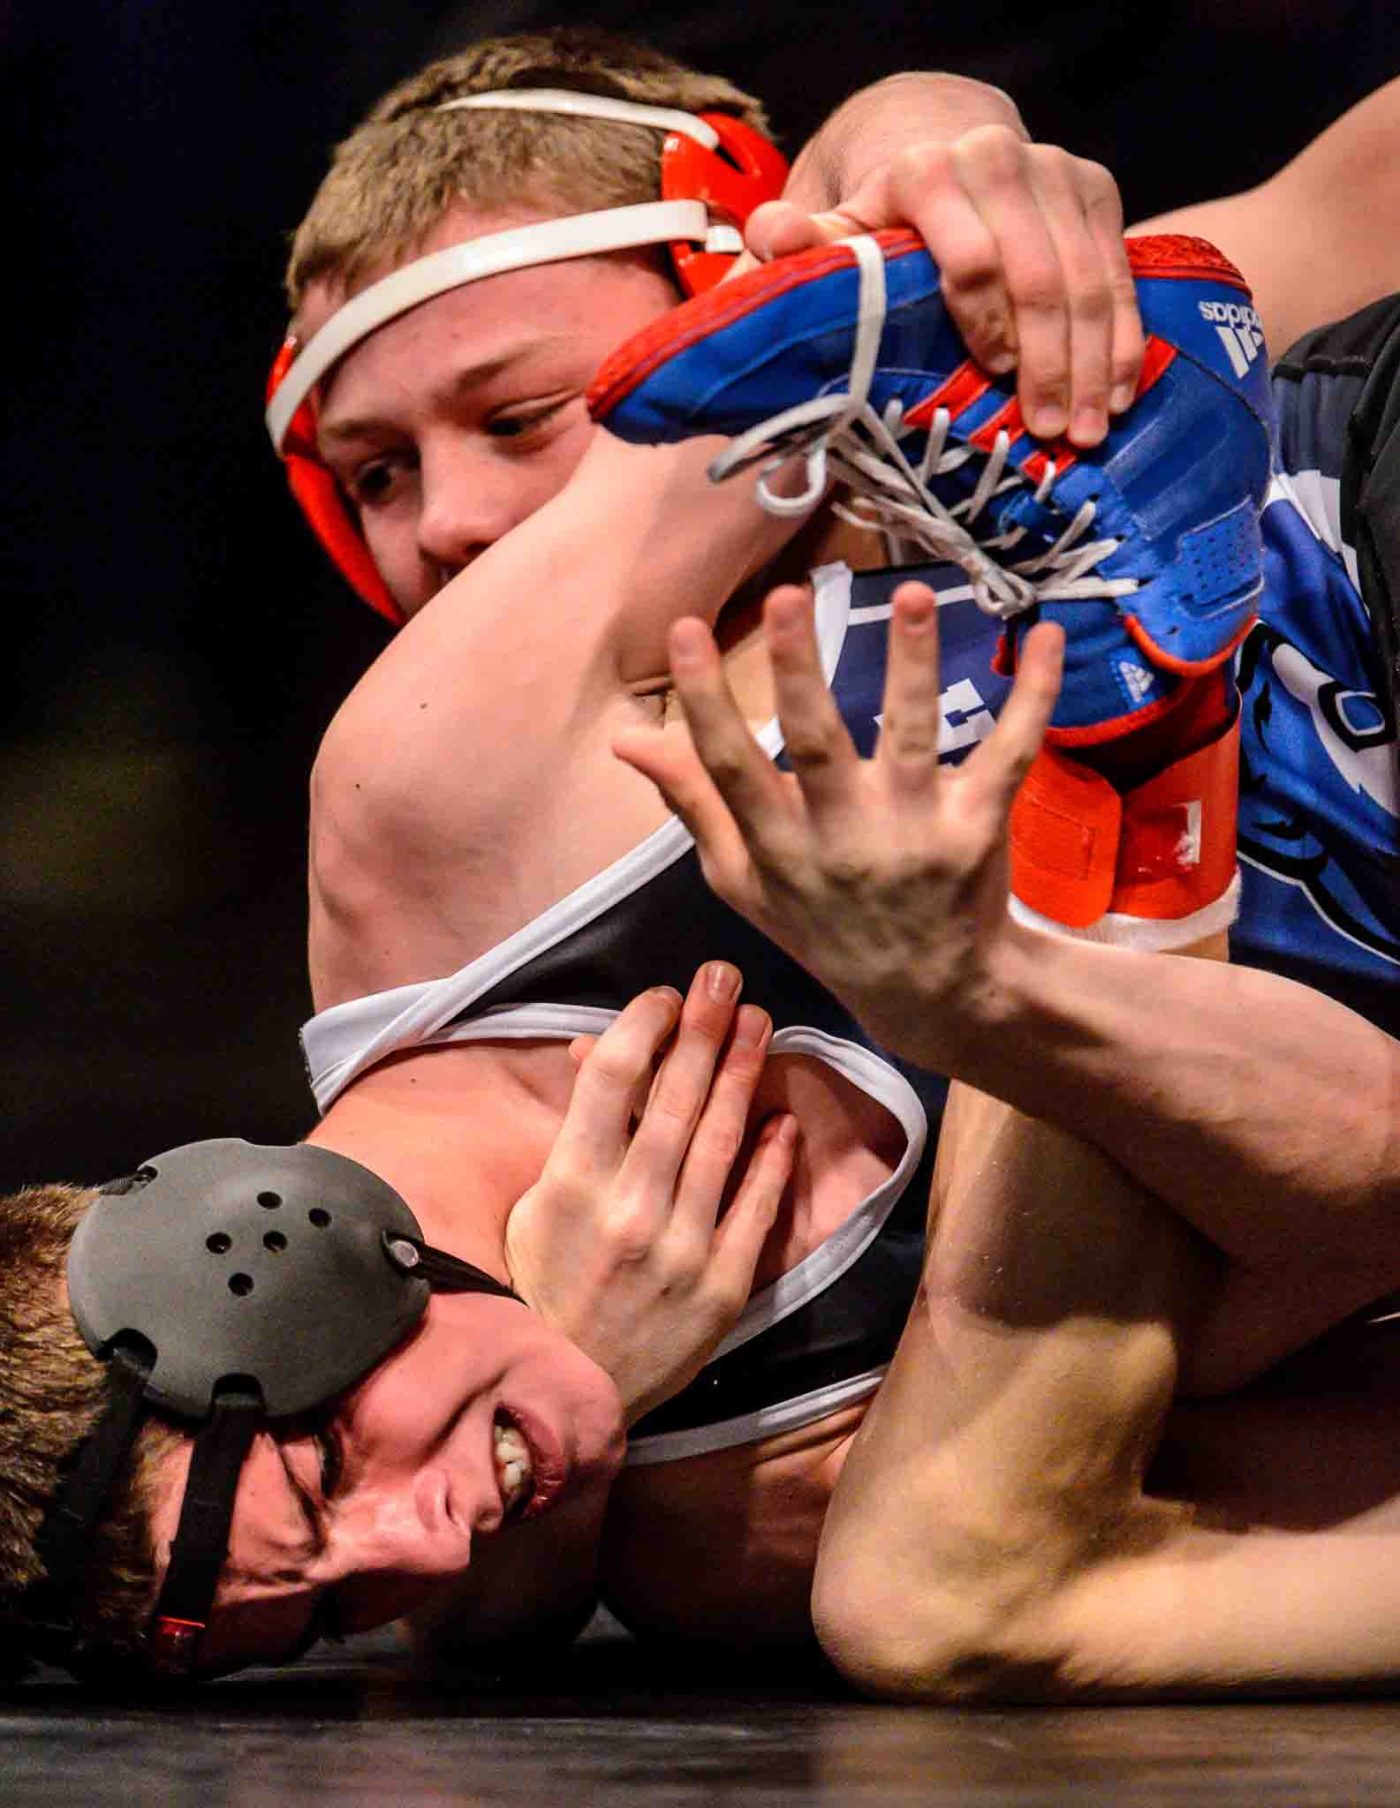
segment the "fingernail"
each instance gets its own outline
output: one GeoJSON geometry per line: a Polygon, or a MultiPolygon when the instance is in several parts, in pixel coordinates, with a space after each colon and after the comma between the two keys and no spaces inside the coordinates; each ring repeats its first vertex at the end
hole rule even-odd
{"type": "Polygon", "coordinates": [[[737,1016],[734,1032],[734,1043],[739,1046],[752,1047],[760,1045],[767,1035],[770,1025],[768,1014],[759,1007],[748,1005],[741,1008],[737,1016]]]}
{"type": "Polygon", "coordinates": [[[694,664],[703,654],[708,636],[704,623],[692,618],[684,618],[671,627],[669,651],[673,668],[678,664],[694,664]]]}
{"type": "Polygon", "coordinates": [[[934,619],[936,604],[932,595],[926,592],[916,595],[901,595],[898,601],[898,618],[902,626],[915,629],[926,628],[934,619]]]}
{"type": "Polygon", "coordinates": [[[650,988],[652,995],[663,1000],[673,1008],[679,1007],[682,1002],[680,993],[674,988],[664,985],[650,988]]]}
{"type": "Polygon", "coordinates": [[[1096,445],[1104,436],[1107,424],[1102,412],[1096,408],[1082,407],[1075,410],[1069,435],[1076,444],[1087,446],[1096,445]]]}
{"type": "Polygon", "coordinates": [[[1109,404],[1111,412],[1118,413],[1124,412],[1132,405],[1137,391],[1133,384],[1120,384],[1111,391],[1109,404]]]}
{"type": "Polygon", "coordinates": [[[1038,406],[1031,411],[1027,418],[1027,423],[1033,436],[1045,440],[1056,438],[1064,432],[1067,425],[1067,415],[1061,407],[1052,404],[1038,406]]]}
{"type": "Polygon", "coordinates": [[[738,995],[741,977],[737,969],[725,962],[711,962],[706,969],[705,982],[708,996],[718,1002],[728,1002],[738,995]]]}
{"type": "Polygon", "coordinates": [[[768,626],[786,630],[802,625],[807,615],[807,597],[800,589],[782,588],[771,593],[765,606],[765,615],[768,626]]]}

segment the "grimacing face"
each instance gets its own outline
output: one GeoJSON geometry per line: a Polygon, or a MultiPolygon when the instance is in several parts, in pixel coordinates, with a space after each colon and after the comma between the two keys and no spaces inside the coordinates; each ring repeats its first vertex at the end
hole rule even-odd
{"type": "MultiPolygon", "coordinates": [[[[269,1427],[258,1434],[240,1478],[227,1558],[198,1660],[202,1671],[291,1656],[316,1626],[358,1632],[405,1616],[454,1586],[486,1543],[508,1563],[513,1522],[528,1514],[532,1531],[548,1534],[549,1518],[604,1499],[626,1445],[613,1382],[573,1345],[515,1301],[472,1295],[434,1295],[416,1332],[319,1418],[315,1432],[269,1427]]],[[[647,255],[612,254],[510,272],[453,290],[388,323],[350,351],[327,376],[318,401],[318,448],[355,508],[376,565],[405,614],[413,615],[476,556],[558,493],[579,463],[593,431],[583,400],[588,385],[612,346],[676,304],[678,291],[647,255]]],[[[160,1572],[176,1530],[191,1448],[183,1440],[158,1475],[150,1523],[160,1572]]],[[[548,216],[458,208],[444,218],[417,256],[548,216]]],[[[309,338],[338,307],[341,294],[313,288],[298,315],[298,331],[309,338]]],[[[488,1251],[457,1251],[494,1270],[488,1251]]]]}
{"type": "MultiPolygon", "coordinates": [[[[318,1418],[316,1432],[269,1427],[259,1432],[240,1477],[227,1557],[198,1659],[200,1670],[220,1671],[292,1656],[313,1628],[359,1632],[408,1615],[460,1580],[482,1545],[499,1542],[506,1562],[514,1524],[603,1501],[626,1447],[619,1401],[611,1380],[572,1344],[517,1301],[477,1294],[434,1295],[415,1332],[318,1418]]],[[[161,1573],[178,1521],[192,1444],[183,1439],[157,1474],[150,1525],[161,1573]]]]}
{"type": "MultiPolygon", "coordinates": [[[[320,398],[317,441],[322,456],[354,506],[376,565],[400,607],[411,616],[478,554],[560,492],[582,457],[593,431],[583,399],[589,383],[610,349],[678,302],[678,291],[648,254],[617,253],[510,271],[448,292],[385,324],[348,353],[325,379],[320,398]]],[[[532,212],[486,212],[460,205],[445,216],[418,254],[547,218],[532,212]]],[[[298,331],[309,338],[335,310],[341,296],[313,287],[298,315],[298,331]]]]}

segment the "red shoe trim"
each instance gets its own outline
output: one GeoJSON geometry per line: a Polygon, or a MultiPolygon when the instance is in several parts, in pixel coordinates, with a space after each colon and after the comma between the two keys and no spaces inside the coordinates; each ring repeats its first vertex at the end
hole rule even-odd
{"type": "MultiPolygon", "coordinates": [[[[780,294],[851,262],[849,250],[839,241],[741,274],[663,315],[615,349],[603,363],[587,393],[587,404],[594,419],[604,416],[668,358],[780,294]]],[[[1185,279],[1213,278],[1248,292],[1246,283],[1234,266],[1206,241],[1182,235],[1153,235],[1124,241],[1131,270],[1136,274],[1185,279]]],[[[915,232],[902,229],[875,233],[888,261],[925,249],[915,232]]]]}
{"type": "MultiPolygon", "coordinates": [[[[1063,436],[1054,440],[1038,442],[1037,449],[1018,461],[1026,476],[1034,483],[1042,481],[1053,457],[1057,479],[1077,461],[1080,452],[1063,436]]],[[[1028,432],[1017,399],[1013,400],[969,437],[969,442],[983,452],[990,452],[998,432],[1004,430],[1012,442],[1028,432]]],[[[1139,398],[1156,384],[1177,356],[1176,348],[1156,335],[1150,335],[1145,343],[1144,357],[1135,397],[1139,398]]]]}
{"type": "Polygon", "coordinates": [[[917,429],[928,428],[937,409],[944,408],[954,420],[984,395],[992,386],[992,379],[969,359],[956,368],[944,382],[905,414],[903,425],[917,429]]]}
{"type": "Polygon", "coordinates": [[[1106,721],[1077,727],[1049,728],[1046,732],[1046,741],[1057,747],[1072,748],[1092,747],[1121,738],[1153,723],[1175,709],[1181,693],[1174,691],[1170,695],[1145,705],[1140,709],[1106,721]]]}
{"type": "Polygon", "coordinates": [[[1134,399],[1139,398],[1154,386],[1176,358],[1178,349],[1157,335],[1149,335],[1145,343],[1143,365],[1134,399]]]}
{"type": "Polygon", "coordinates": [[[1208,241],[1194,236],[1175,234],[1157,234],[1126,238],[1125,243],[1130,268],[1134,276],[1187,280],[1198,279],[1221,281],[1248,294],[1248,284],[1236,266],[1208,241]]]}
{"type": "Polygon", "coordinates": [[[1010,441],[1022,436],[1027,432],[1018,401],[1013,397],[968,438],[968,443],[983,453],[989,453],[992,449],[998,434],[1004,431],[1010,441]]]}
{"type": "MultiPolygon", "coordinates": [[[[854,256],[843,242],[838,241],[743,273],[661,315],[614,350],[603,363],[588,390],[586,400],[592,418],[601,419],[665,361],[776,297],[844,266],[854,266],[854,256]]],[[[911,230],[874,233],[888,262],[925,248],[922,239],[911,230]]]]}
{"type": "Polygon", "coordinates": [[[1219,652],[1199,661],[1187,661],[1165,652],[1153,642],[1137,618],[1124,611],[1124,625],[1131,638],[1152,664],[1161,669],[1189,677],[1200,676],[1218,668],[1239,646],[1251,630],[1257,618],[1256,613],[1252,610],[1239,629],[1219,652]]]}
{"type": "Polygon", "coordinates": [[[1021,468],[1031,483],[1037,485],[1042,481],[1053,463],[1056,480],[1077,461],[1077,451],[1064,440],[1056,440],[1036,449],[1021,461],[1021,468]]]}

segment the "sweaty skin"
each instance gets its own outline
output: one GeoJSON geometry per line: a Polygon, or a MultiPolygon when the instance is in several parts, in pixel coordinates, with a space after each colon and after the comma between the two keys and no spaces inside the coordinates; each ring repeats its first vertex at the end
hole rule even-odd
{"type": "MultiPolygon", "coordinates": [[[[749,571],[769,560],[783,533],[743,493],[693,484],[703,447],[656,454],[598,436],[566,491],[480,557],[399,635],[333,723],[318,763],[313,868],[313,966],[319,999],[444,972],[478,955],[625,852],[666,819],[654,791],[612,758],[612,738],[622,727],[658,718],[637,680],[656,668],[676,599],[708,599],[715,618],[749,571]],[[624,493],[631,505],[612,535],[581,535],[604,499],[624,493]],[[391,768],[367,757],[391,724],[406,724],[391,768]],[[546,659],[552,683],[542,690],[535,675],[546,659]],[[475,782],[489,762],[491,786],[475,782]]],[[[806,1593],[836,1453],[853,1428],[849,1416],[794,1440],[630,1471],[614,1495],[615,1525],[648,1520],[700,1536],[723,1502],[744,1501],[746,1530],[708,1570],[673,1565],[644,1536],[608,1538],[609,1593],[649,1602],[652,1620],[683,1631],[719,1585],[783,1641],[808,1636],[806,1593]],[[796,1511],[788,1477],[794,1461],[817,1476],[796,1511]]],[[[328,1111],[316,1139],[356,1155],[417,1198],[474,1175],[472,1211],[499,1226],[548,1154],[573,1080],[565,1047],[480,1044],[408,1055],[360,1079],[328,1111]],[[415,1096],[427,1092],[428,1136],[415,1096]]],[[[888,1175],[902,1151],[902,1136],[884,1111],[821,1063],[790,1057],[770,1061],[754,1109],[794,1113],[803,1157],[757,1273],[761,1283],[800,1261],[888,1175]]],[[[761,667],[750,692],[755,717],[765,714],[761,667]]]]}
{"type": "MultiPolygon", "coordinates": [[[[779,551],[771,526],[736,508],[735,492],[703,495],[693,481],[710,448],[641,453],[593,443],[564,492],[488,551],[469,517],[456,539],[437,540],[422,526],[470,503],[463,485],[428,494],[433,460],[425,460],[417,555],[432,576],[456,561],[469,567],[398,639],[334,725],[316,771],[311,954],[319,1004],[451,970],[495,943],[639,840],[663,819],[654,798],[609,762],[613,734],[656,721],[667,628],[681,605],[717,622],[732,593],[779,551]],[[374,755],[394,746],[392,770],[374,755]],[[549,671],[547,687],[526,675],[549,671]]],[[[1088,251],[1117,220],[1104,210],[1101,172],[1023,143],[1018,125],[997,112],[952,150],[926,142],[854,170],[845,208],[805,226],[780,208],[755,222],[756,239],[817,235],[915,217],[983,310],[989,363],[1032,348],[1007,322],[1035,318],[1052,267],[1070,287],[1059,344],[1081,346],[1096,319],[1109,347],[1087,385],[1120,384],[1134,351],[1113,287],[1088,251]],[[1031,204],[1048,224],[1024,231],[1031,204]],[[1071,228],[1077,192],[1081,237],[1071,228]]],[[[683,1583],[660,1587],[661,1560],[645,1562],[648,1515],[669,1511],[736,1586],[779,1575],[771,1603],[750,1595],[765,1623],[783,1635],[805,1628],[801,1582],[852,1425],[844,1420],[789,1447],[731,1453],[629,1473],[615,1494],[613,1526],[630,1530],[607,1541],[613,1590],[677,1626],[709,1611],[683,1583]],[[742,1491],[748,1499],[743,1535],[714,1550],[703,1528],[742,1491]]],[[[513,1104],[510,1116],[537,1128],[502,1151],[472,1140],[471,1159],[497,1189],[476,1208],[498,1220],[511,1193],[543,1159],[571,1079],[562,1050],[477,1049],[411,1056],[388,1076],[366,1075],[325,1122],[326,1138],[359,1136],[353,1114],[382,1114],[378,1140],[387,1161],[400,1097],[434,1064],[513,1104]]],[[[826,1075],[808,1072],[801,1102],[780,1069],[764,1102],[792,1104],[809,1157],[760,1275],[789,1264],[845,1214],[899,1153],[890,1122],[826,1075]]],[[[444,300],[444,334],[488,331],[487,290],[496,287],[496,322],[512,318],[504,280],[444,300]]],[[[730,654],[744,714],[756,721],[770,714],[771,679],[750,638],[730,654]]],[[[1258,297],[1266,320],[1287,274],[1270,267],[1258,297]]],[[[1044,357],[1042,402],[1056,402],[1055,357],[1044,357]]],[[[916,87],[899,86],[899,105],[919,104],[916,87]]],[[[859,125],[860,101],[834,123],[859,125]]],[[[835,549],[806,546],[804,564],[835,549]]],[[[415,331],[436,330],[426,307],[415,331]]]]}
{"type": "MultiPolygon", "coordinates": [[[[510,1275],[519,1299],[433,1294],[422,1322],[365,1377],[302,1421],[264,1428],[240,1474],[227,1559],[196,1660],[203,1673],[291,1654],[319,1630],[361,1630],[423,1609],[438,1621],[451,1603],[470,1604],[472,1636],[489,1644],[528,1625],[535,1635],[572,1632],[593,1601],[601,1517],[623,1450],[623,1426],[686,1383],[730,1324],[752,1288],[755,1264],[792,1167],[795,1125],[785,1114],[768,1118],[749,1150],[744,1133],[772,1029],[766,1012],[738,1002],[740,974],[714,961],[700,968],[685,1000],[664,986],[635,997],[591,1046],[574,1045],[579,1075],[543,1171],[512,1214],[510,1275]]],[[[504,1275],[499,1229],[461,1207],[468,1161],[435,1192],[411,1136],[379,1166],[414,1200],[430,1241],[449,1241],[504,1275]]],[[[164,1452],[153,1482],[152,1525],[161,1545],[174,1536],[190,1462],[187,1440],[164,1452]]],[[[428,1099],[408,1094],[421,1125],[428,1099]]]]}
{"type": "Polygon", "coordinates": [[[956,772],[937,765],[938,647],[933,593],[912,582],[896,591],[879,747],[858,758],[822,680],[808,599],[792,590],[770,597],[765,626],[793,774],[779,775],[747,732],[704,624],[682,621],[672,632],[672,667],[695,747],[634,731],[619,750],[660,784],[693,831],[717,891],[817,973],[890,1048],[998,1091],[997,1099],[954,1085],[938,1151],[924,1280],[894,1362],[838,1477],[821,1542],[813,1606],[824,1647],[852,1680],[876,1693],[929,1700],[1315,1689],[1394,1676],[1400,1660],[1393,1544],[1400,1531],[1400,1473],[1391,1433],[1400,1387],[1394,1336],[1338,1326],[1400,1281],[1393,1230],[1400,1169],[1392,1128],[1396,1045],[1342,1007],[1279,978],[1032,935],[1007,916],[1007,823],[1017,785],[1037,750],[1058,689],[1058,630],[1034,629],[995,731],[956,772]],[[1116,1012],[1142,1026],[1098,1047],[1116,1012]],[[1133,1178],[1146,1175],[1177,1212],[1133,1178]],[[1014,1110],[1024,1100],[1054,1123],[1014,1110]]]}
{"type": "MultiPolygon", "coordinates": [[[[582,428],[581,395],[603,349],[673,299],[645,260],[590,260],[575,283],[558,269],[522,272],[440,298],[380,332],[343,360],[324,398],[325,452],[358,504],[375,558],[412,622],[332,726],[313,780],[311,962],[318,1006],[454,970],[633,845],[663,818],[653,792],[611,760],[613,735],[662,716],[667,630],[679,609],[718,622],[728,600],[783,550],[773,528],[696,483],[707,449],[635,454],[596,445],[582,428]]],[[[825,147],[798,164],[790,206],[754,219],[759,254],[850,229],[913,222],[967,298],[968,341],[998,370],[1018,358],[1024,402],[1045,430],[1063,416],[1080,443],[1094,443],[1135,370],[1135,322],[1124,305],[1115,198],[1101,170],[1026,141],[1003,96],[978,104],[956,80],[958,142],[947,146],[949,78],[914,77],[883,85],[838,113],[825,147]],[[897,145],[880,134],[897,117],[897,145]]],[[[634,1473],[617,1489],[604,1555],[614,1597],[674,1628],[712,1628],[716,1597],[748,1603],[747,1622],[724,1627],[731,1636],[803,1636],[807,1585],[824,1510],[857,1414],[774,1444],[634,1473]],[[692,1589],[654,1534],[670,1512],[679,1544],[697,1555],[692,1589]]],[[[480,1046],[404,1057],[364,1077],[329,1114],[317,1138],[367,1160],[444,1228],[443,1240],[502,1274],[506,1213],[540,1173],[562,1121],[574,1076],[564,1047],[480,1046]]],[[[820,1070],[774,1064],[759,1109],[790,1104],[802,1127],[803,1162],[758,1274],[781,1272],[825,1234],[894,1162],[899,1139],[883,1113],[820,1070]]],[[[557,1515],[543,1544],[500,1571],[494,1597],[487,1562],[473,1563],[464,1601],[493,1635],[560,1606],[548,1586],[575,1553],[557,1515]]],[[[732,669],[747,716],[767,716],[772,681],[740,612],[732,669]]],[[[442,226],[443,242],[519,221],[457,214],[442,226]]],[[[595,1528],[585,1512],[577,1540],[586,1577],[595,1528]]],[[[798,568],[838,549],[813,544],[792,552],[798,568]]],[[[339,297],[312,295],[303,331],[339,297]]]]}

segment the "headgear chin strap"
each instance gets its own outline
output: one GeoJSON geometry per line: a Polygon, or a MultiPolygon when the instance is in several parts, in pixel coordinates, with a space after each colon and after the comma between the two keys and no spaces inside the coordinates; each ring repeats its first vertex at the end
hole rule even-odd
{"type": "Polygon", "coordinates": [[[365,601],[397,626],[405,619],[374,565],[353,510],[320,457],[316,442],[315,387],[345,353],[391,319],[450,289],[511,270],[648,245],[667,245],[678,283],[688,296],[717,284],[743,248],[742,228],[755,206],[780,194],[788,168],[774,145],[738,118],[722,114],[699,115],[571,90],[515,89],[461,96],[440,104],[434,112],[506,110],[573,115],[659,129],[666,133],[660,153],[661,200],[545,221],[467,241],[408,263],[349,299],[306,344],[290,333],[275,359],[267,390],[266,423],[275,448],[285,461],[292,493],[335,564],[365,601]]]}
{"type": "Polygon", "coordinates": [[[222,1138],[173,1149],[100,1191],[72,1239],[67,1272],[70,1307],[87,1347],[110,1363],[111,1389],[104,1416],[80,1446],[43,1525],[36,1548],[47,1573],[24,1604],[28,1639],[38,1654],[62,1662],[81,1654],[74,1613],[101,1518],[147,1411],[156,1407],[194,1430],[194,1448],[181,1513],[148,1643],[155,1669],[177,1677],[193,1669],[225,1557],[239,1475],[253,1437],[263,1423],[305,1414],[348,1390],[412,1332],[435,1290],[519,1297],[496,1277],[424,1244],[415,1216],[394,1189],[359,1163],[311,1145],[266,1147],[222,1138]]]}

